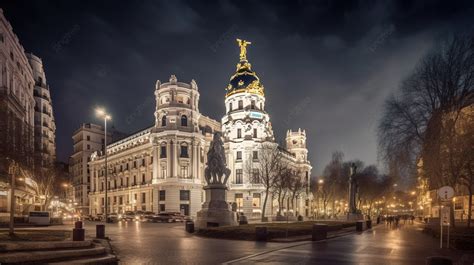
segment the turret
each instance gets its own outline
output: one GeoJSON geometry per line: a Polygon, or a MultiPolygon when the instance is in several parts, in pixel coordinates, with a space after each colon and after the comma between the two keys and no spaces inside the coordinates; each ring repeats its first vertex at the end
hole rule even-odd
{"type": "Polygon", "coordinates": [[[301,130],[299,127],[298,131],[296,131],[288,130],[286,136],[286,146],[287,150],[295,155],[298,161],[307,161],[307,157],[308,151],[306,147],[306,134],[305,130],[301,130]]]}

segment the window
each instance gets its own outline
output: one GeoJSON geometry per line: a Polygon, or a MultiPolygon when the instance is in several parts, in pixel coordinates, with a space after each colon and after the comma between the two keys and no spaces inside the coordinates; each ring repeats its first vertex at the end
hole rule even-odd
{"type": "Polygon", "coordinates": [[[130,186],[129,185],[129,179],[130,178],[126,177],[126,187],[130,186]]]}
{"type": "Polygon", "coordinates": [[[167,156],[167,152],[166,148],[167,149],[165,145],[162,145],[161,147],[160,158],[166,158],[167,156]]]}
{"type": "Polygon", "coordinates": [[[166,116],[167,115],[163,116],[161,122],[161,126],[166,126],[166,116]]]}
{"type": "Polygon", "coordinates": [[[87,150],[90,150],[90,146],[91,145],[87,144],[87,150]]]}
{"type": "Polygon", "coordinates": [[[258,160],[258,151],[253,151],[252,155],[252,159],[254,160],[258,160]]]}
{"type": "Polygon", "coordinates": [[[232,111],[233,105],[232,107],[232,102],[230,102],[229,105],[229,112],[232,111]]]}
{"type": "Polygon", "coordinates": [[[0,35],[0,42],[2,42],[3,44],[4,40],[4,36],[1,32],[0,35]]]}
{"type": "Polygon", "coordinates": [[[188,178],[188,167],[186,166],[181,166],[181,177],[184,178],[188,178]]]}
{"type": "Polygon", "coordinates": [[[261,111],[263,108],[263,104],[262,103],[259,104],[260,106],[261,111]]]}
{"type": "Polygon", "coordinates": [[[251,109],[255,109],[255,100],[251,100],[251,109]]]}
{"type": "Polygon", "coordinates": [[[190,199],[190,191],[188,190],[180,190],[180,200],[189,201],[190,199]]]}
{"type": "Polygon", "coordinates": [[[238,108],[239,110],[243,109],[243,102],[244,101],[240,100],[238,102],[238,108]]]}
{"type": "Polygon", "coordinates": [[[241,138],[242,136],[242,134],[241,129],[237,129],[237,138],[241,138]]]}
{"type": "Polygon", "coordinates": [[[255,127],[253,130],[253,138],[257,138],[257,130],[255,127]]]}
{"type": "Polygon", "coordinates": [[[160,203],[159,212],[165,212],[165,204],[161,204],[160,203]]]}
{"type": "Polygon", "coordinates": [[[120,172],[124,171],[123,170],[123,166],[121,164],[120,166],[120,172]]]}
{"type": "Polygon", "coordinates": [[[160,190],[159,193],[159,201],[165,201],[166,199],[166,190],[160,190]]]}
{"type": "Polygon", "coordinates": [[[122,205],[123,203],[123,196],[119,196],[119,205],[122,205]]]}
{"type": "Polygon", "coordinates": [[[236,184],[242,184],[243,180],[242,182],[243,179],[241,178],[243,178],[242,169],[237,169],[236,172],[236,184]]]}
{"type": "Polygon", "coordinates": [[[88,134],[86,138],[88,142],[89,140],[90,142],[90,136],[88,134]]]}
{"type": "Polygon", "coordinates": [[[186,115],[182,115],[181,118],[181,126],[187,126],[187,116],[186,115]]]}
{"type": "Polygon", "coordinates": [[[137,164],[135,160],[133,163],[133,168],[136,168],[137,166],[137,164]]]}
{"type": "Polygon", "coordinates": [[[184,157],[187,158],[188,156],[188,147],[186,145],[182,145],[181,148],[181,149],[180,157],[184,157]]]}
{"type": "Polygon", "coordinates": [[[237,205],[238,209],[239,209],[243,207],[243,194],[241,193],[236,193],[235,196],[235,201],[237,205]]]}
{"type": "Polygon", "coordinates": [[[145,174],[142,174],[142,184],[145,184],[145,174]]]}
{"type": "Polygon", "coordinates": [[[132,186],[136,185],[136,175],[134,175],[133,178],[133,182],[132,186]]]}
{"type": "Polygon", "coordinates": [[[241,160],[242,158],[242,151],[237,151],[236,156],[236,160],[241,160]]]}
{"type": "Polygon", "coordinates": [[[252,206],[254,207],[258,207],[259,209],[260,205],[261,195],[260,193],[254,193],[253,195],[252,202],[252,206]]]}
{"type": "Polygon", "coordinates": [[[142,161],[141,166],[145,166],[145,158],[143,158],[142,161]]]}
{"type": "Polygon", "coordinates": [[[258,184],[261,183],[260,180],[259,173],[258,169],[252,169],[252,181],[250,181],[254,184],[258,184]]]}
{"type": "Polygon", "coordinates": [[[142,193],[141,196],[142,194],[141,199],[141,203],[146,203],[146,193],[142,193]]]}

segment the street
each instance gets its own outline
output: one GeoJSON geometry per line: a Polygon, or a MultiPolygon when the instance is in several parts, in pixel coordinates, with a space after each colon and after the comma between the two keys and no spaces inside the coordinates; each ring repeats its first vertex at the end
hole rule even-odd
{"type": "MultiPolygon", "coordinates": [[[[362,233],[356,233],[320,242],[278,243],[268,243],[248,241],[212,239],[199,237],[185,233],[182,223],[121,222],[107,225],[105,234],[112,239],[112,244],[119,257],[121,264],[268,264],[425,264],[426,257],[436,255],[446,255],[452,257],[456,260],[469,262],[463,264],[472,264],[472,254],[443,249],[439,251],[439,240],[422,233],[420,224],[402,224],[397,228],[390,228],[382,224],[377,226],[373,229],[362,233]]],[[[84,226],[88,237],[95,237],[95,225],[99,222],[86,222],[84,226]]],[[[64,229],[73,225],[53,226],[46,229],[64,229]]]]}

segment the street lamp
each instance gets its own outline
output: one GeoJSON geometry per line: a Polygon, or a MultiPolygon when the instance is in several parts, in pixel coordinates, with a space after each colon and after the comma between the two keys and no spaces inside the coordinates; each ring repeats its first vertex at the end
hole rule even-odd
{"type": "Polygon", "coordinates": [[[108,220],[108,196],[107,192],[108,188],[108,177],[107,156],[107,120],[111,120],[111,115],[107,114],[105,110],[101,108],[100,108],[96,110],[97,117],[98,116],[104,119],[104,144],[105,164],[105,201],[104,199],[105,205],[105,221],[107,224],[108,220]]]}

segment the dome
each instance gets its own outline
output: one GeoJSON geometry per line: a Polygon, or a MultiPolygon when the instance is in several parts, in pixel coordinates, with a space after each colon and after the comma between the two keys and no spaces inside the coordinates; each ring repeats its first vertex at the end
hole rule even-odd
{"type": "Polygon", "coordinates": [[[236,73],[231,77],[228,85],[226,89],[227,90],[226,97],[238,93],[252,93],[264,96],[264,88],[255,72],[251,70],[251,64],[247,61],[246,54],[246,47],[251,42],[242,41],[238,40],[240,48],[241,48],[240,61],[237,65],[236,73]]]}

